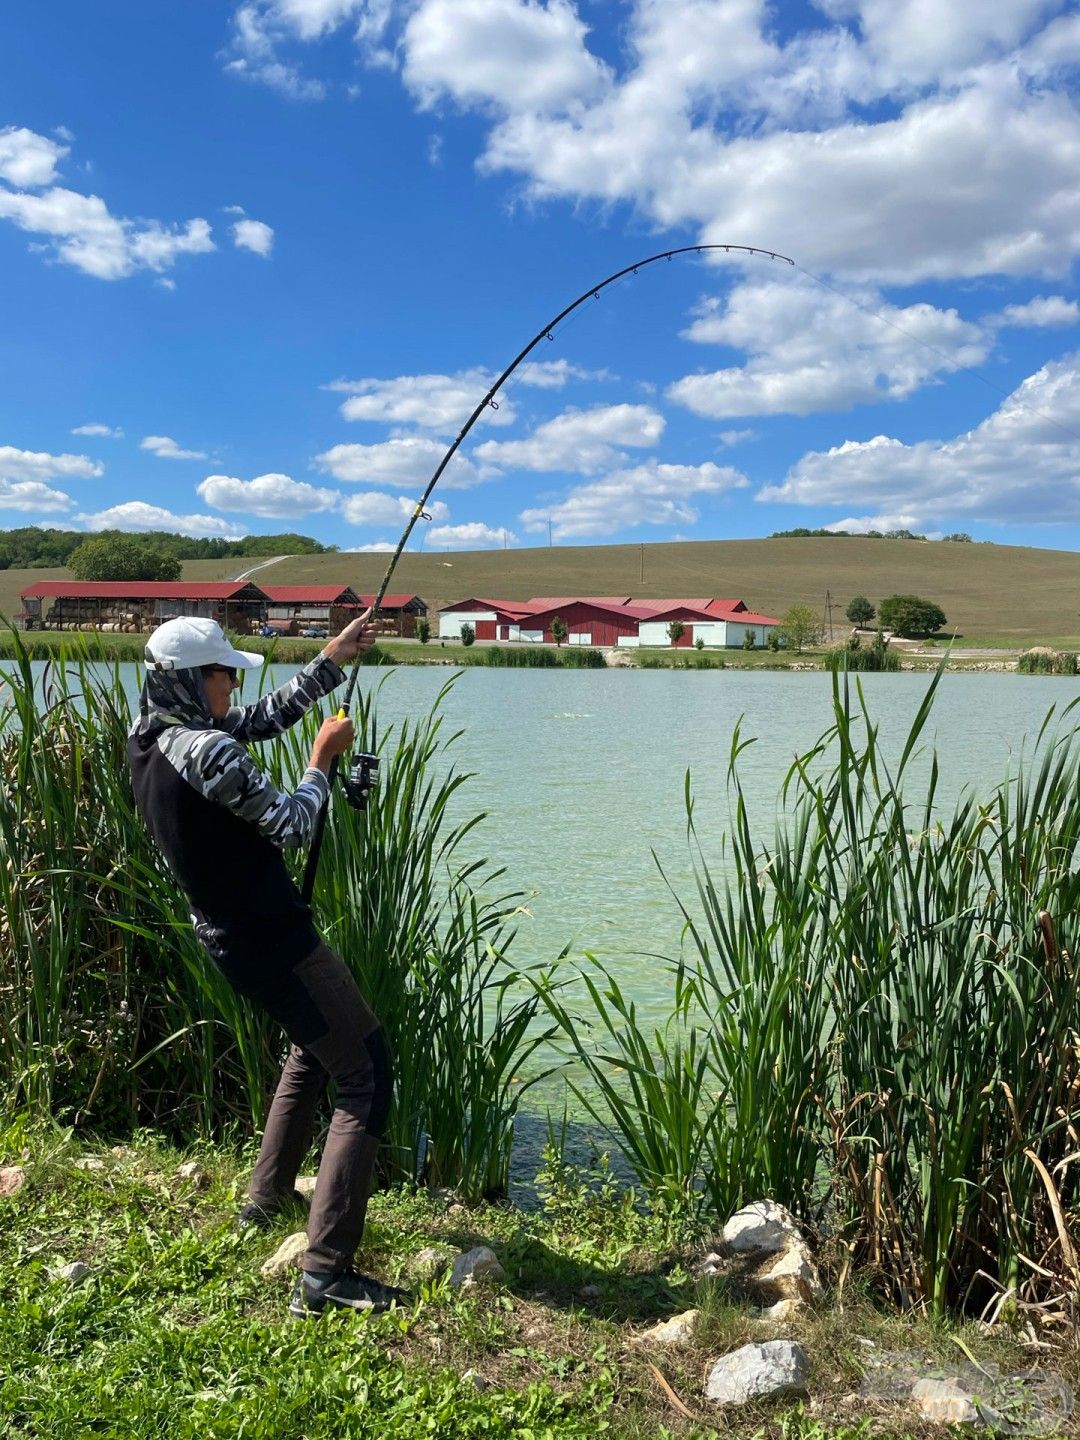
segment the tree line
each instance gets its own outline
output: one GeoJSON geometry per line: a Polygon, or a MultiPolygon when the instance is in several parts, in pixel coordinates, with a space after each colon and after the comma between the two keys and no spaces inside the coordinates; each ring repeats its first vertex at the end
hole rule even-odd
{"type": "Polygon", "coordinates": [[[294,554],[318,554],[337,550],[338,546],[322,544],[313,538],[291,532],[272,535],[250,535],[238,540],[190,537],[163,530],[135,534],[113,530],[94,533],[33,526],[0,531],[0,569],[70,567],[80,579],[94,580],[113,579],[165,580],[178,578],[182,561],[190,559],[214,559],[294,554]],[[98,573],[118,568],[118,573],[98,573]]]}
{"type": "MultiPolygon", "coordinates": [[[[767,538],[844,538],[910,540],[931,542],[931,537],[908,529],[856,531],[836,530],[825,528],[814,528],[799,527],[771,533],[767,538]]],[[[955,532],[938,537],[943,543],[974,543],[971,535],[965,532],[955,532]]]]}

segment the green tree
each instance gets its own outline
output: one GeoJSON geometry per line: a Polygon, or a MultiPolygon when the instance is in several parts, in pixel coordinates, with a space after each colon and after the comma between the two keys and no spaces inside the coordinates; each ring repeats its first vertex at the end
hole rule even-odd
{"type": "Polygon", "coordinates": [[[821,637],[821,625],[817,616],[810,606],[801,601],[789,608],[784,617],[780,628],[782,641],[786,648],[799,652],[806,646],[818,643],[821,637]]]}
{"type": "Polygon", "coordinates": [[[864,596],[860,595],[853,598],[848,605],[845,612],[847,620],[857,626],[864,626],[873,620],[876,612],[874,605],[864,596]]]}
{"type": "Polygon", "coordinates": [[[746,651],[753,651],[756,647],[756,642],[753,630],[748,627],[744,629],[744,634],[742,644],[742,648],[746,651]]]}
{"type": "Polygon", "coordinates": [[[431,636],[431,628],[430,621],[425,617],[421,617],[417,619],[415,629],[415,635],[420,644],[427,644],[431,636]]]}
{"type": "Polygon", "coordinates": [[[695,639],[695,649],[702,650],[705,648],[705,642],[703,637],[699,636],[695,639]]]}
{"type": "Polygon", "coordinates": [[[467,622],[463,622],[460,628],[460,639],[463,646],[468,647],[473,645],[476,637],[473,625],[467,622]]]}
{"type": "Polygon", "coordinates": [[[551,632],[557,646],[560,646],[567,639],[568,633],[568,627],[565,621],[561,617],[555,616],[551,623],[551,632]]]}
{"type": "Polygon", "coordinates": [[[909,595],[894,595],[882,600],[879,611],[880,622],[883,627],[902,637],[929,636],[947,624],[945,614],[938,605],[920,597],[909,595]]]}
{"type": "Polygon", "coordinates": [[[670,622],[667,629],[671,645],[677,645],[679,641],[685,633],[685,626],[683,622],[677,619],[670,622]]]}
{"type": "Polygon", "coordinates": [[[179,578],[182,567],[179,559],[145,543],[143,539],[127,535],[103,535],[84,541],[69,555],[68,564],[77,578],[86,581],[102,581],[125,580],[150,581],[175,580],[179,578]]]}

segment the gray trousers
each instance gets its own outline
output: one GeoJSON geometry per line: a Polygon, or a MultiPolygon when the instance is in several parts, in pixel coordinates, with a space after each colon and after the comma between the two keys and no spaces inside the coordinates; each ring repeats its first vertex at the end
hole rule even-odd
{"type": "Polygon", "coordinates": [[[393,1088],[391,1059],[383,1032],[343,961],[322,943],[300,963],[274,983],[244,987],[245,992],[280,1022],[292,1044],[271,1106],[249,1192],[251,1201],[271,1209],[290,1196],[300,1167],[312,1141],[316,1108],[327,1083],[334,1084],[334,1109],[319,1169],[308,1225],[309,1246],[301,1263],[305,1271],[338,1272],[350,1263],[362,1237],[378,1147],[385,1131],[393,1088]]]}

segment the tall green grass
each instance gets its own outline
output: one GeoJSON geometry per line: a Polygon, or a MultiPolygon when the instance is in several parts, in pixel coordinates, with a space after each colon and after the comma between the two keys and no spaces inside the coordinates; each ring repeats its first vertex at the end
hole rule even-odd
{"type": "MultiPolygon", "coordinates": [[[[64,658],[36,673],[24,649],[4,680],[0,709],[0,1065],[6,1080],[2,1103],[113,1134],[151,1123],[178,1135],[242,1133],[261,1121],[283,1047],[280,1031],[230,987],[206,960],[191,931],[184,901],[167,873],[135,809],[127,777],[125,749],[130,717],[122,670],[88,656],[76,639],[64,658]]],[[[384,784],[362,817],[334,795],[314,903],[327,937],[352,967],[385,1026],[395,1057],[397,1088],[389,1135],[387,1173],[397,1180],[422,1173],[473,1198],[505,1190],[514,1113],[525,1090],[518,1073],[544,1035],[532,1022],[539,1002],[507,963],[518,899],[479,855],[475,830],[484,817],[470,811],[442,724],[443,689],[431,712],[388,732],[379,729],[374,698],[360,703],[359,740],[383,754],[384,784]]],[[[318,717],[311,716],[263,754],[279,784],[294,784],[305,763],[318,717]]]]}
{"type": "Polygon", "coordinates": [[[1072,1221],[1080,1114],[1080,992],[1073,958],[1080,905],[1080,739],[1074,707],[1049,715],[1028,753],[985,797],[966,794],[948,811],[938,807],[938,761],[921,745],[942,673],[930,685],[895,764],[888,762],[861,690],[834,676],[834,723],[786,777],[774,834],[753,825],[738,777],[747,742],[736,732],[729,760],[730,822],[723,854],[706,857],[697,839],[688,778],[685,804],[698,893],[678,902],[684,924],[682,952],[669,962],[672,1013],[666,1027],[647,1033],[609,976],[589,976],[585,1016],[540,979],[537,987],[589,1080],[581,1095],[620,1143],[657,1203],[684,1202],[718,1215],[766,1194],[831,1230],[899,1302],[943,1311],[950,1305],[1057,1303],[1080,1288],[1072,1221]]]}
{"type": "Polygon", "coordinates": [[[602,651],[591,647],[567,646],[553,648],[536,645],[524,645],[519,648],[504,646],[466,647],[454,656],[455,662],[467,667],[474,666],[505,668],[606,668],[602,651]]]}

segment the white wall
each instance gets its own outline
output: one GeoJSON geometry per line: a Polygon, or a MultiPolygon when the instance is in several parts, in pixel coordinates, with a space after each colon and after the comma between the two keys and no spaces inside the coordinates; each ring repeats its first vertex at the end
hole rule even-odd
{"type": "Polygon", "coordinates": [[[641,646],[654,646],[658,647],[669,646],[671,642],[668,632],[668,622],[650,621],[642,621],[639,625],[639,642],[641,646]]]}
{"type": "Polygon", "coordinates": [[[440,614],[439,621],[439,638],[460,639],[462,623],[468,623],[474,626],[477,620],[497,620],[495,611],[465,611],[459,612],[445,611],[440,614]]]}
{"type": "Polygon", "coordinates": [[[728,647],[741,647],[744,641],[745,632],[749,631],[753,634],[755,645],[760,648],[765,646],[769,634],[776,627],[757,624],[741,624],[730,622],[727,627],[728,631],[727,643],[728,647]]]}
{"type": "Polygon", "coordinates": [[[519,637],[522,642],[543,643],[544,634],[543,630],[527,629],[521,628],[519,632],[519,637]]]}
{"type": "Polygon", "coordinates": [[[706,647],[724,647],[730,643],[730,633],[733,627],[726,621],[701,622],[695,621],[691,623],[695,645],[699,638],[703,640],[706,647]]]}

